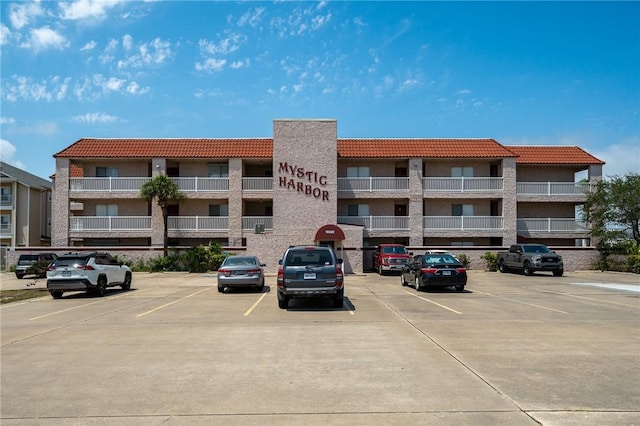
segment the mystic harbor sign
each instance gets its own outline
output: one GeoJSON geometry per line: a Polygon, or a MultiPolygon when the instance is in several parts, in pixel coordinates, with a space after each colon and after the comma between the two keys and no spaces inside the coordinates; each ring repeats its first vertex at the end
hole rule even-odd
{"type": "Polygon", "coordinates": [[[327,185],[327,176],[312,170],[307,170],[303,167],[288,164],[288,162],[280,162],[278,170],[279,187],[295,191],[304,195],[311,196],[322,201],[329,201],[329,191],[325,189],[327,185]]]}

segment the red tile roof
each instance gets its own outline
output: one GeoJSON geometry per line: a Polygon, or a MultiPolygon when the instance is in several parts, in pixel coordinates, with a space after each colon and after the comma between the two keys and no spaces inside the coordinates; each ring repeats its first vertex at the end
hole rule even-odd
{"type": "Polygon", "coordinates": [[[579,165],[604,164],[604,162],[591,155],[582,149],[576,146],[507,146],[508,149],[518,155],[516,162],[518,164],[566,164],[579,165]]]}
{"type": "Polygon", "coordinates": [[[344,158],[387,158],[410,157],[433,158],[493,158],[516,157],[511,151],[492,139],[338,139],[338,156],[344,158]]]}
{"type": "Polygon", "coordinates": [[[208,158],[269,158],[273,156],[273,139],[259,139],[99,139],[83,138],[53,156],[55,157],[70,158],[208,158]]]}
{"type": "Polygon", "coordinates": [[[84,177],[84,170],[81,166],[74,164],[70,164],[69,171],[70,178],[71,177],[84,177]]]}

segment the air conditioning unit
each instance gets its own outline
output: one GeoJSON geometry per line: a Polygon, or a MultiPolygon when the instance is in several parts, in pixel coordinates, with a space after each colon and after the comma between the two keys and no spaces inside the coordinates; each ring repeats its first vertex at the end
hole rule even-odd
{"type": "Polygon", "coordinates": [[[263,224],[256,224],[255,227],[254,233],[257,234],[263,234],[265,231],[265,225],[263,224]]]}

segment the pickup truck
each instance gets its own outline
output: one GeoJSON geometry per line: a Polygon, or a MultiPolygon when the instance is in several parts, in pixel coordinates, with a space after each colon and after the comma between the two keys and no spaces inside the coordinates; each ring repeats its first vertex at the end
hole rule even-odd
{"type": "Polygon", "coordinates": [[[401,272],[404,264],[408,262],[412,257],[412,253],[409,253],[404,245],[398,244],[379,244],[373,254],[373,265],[380,275],[382,275],[386,272],[401,272]]]}
{"type": "Polygon", "coordinates": [[[564,269],[563,261],[562,257],[549,249],[546,245],[540,244],[515,244],[510,246],[509,250],[505,252],[497,252],[498,269],[503,273],[512,270],[520,270],[525,275],[531,275],[536,271],[551,271],[554,276],[562,276],[564,269]]]}

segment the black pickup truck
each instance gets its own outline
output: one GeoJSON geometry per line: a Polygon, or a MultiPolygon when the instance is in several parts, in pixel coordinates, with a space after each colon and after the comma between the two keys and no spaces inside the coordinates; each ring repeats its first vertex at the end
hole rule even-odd
{"type": "Polygon", "coordinates": [[[562,276],[564,269],[563,260],[561,256],[552,251],[546,246],[542,244],[515,244],[510,246],[509,250],[505,252],[497,252],[498,269],[502,272],[506,272],[510,270],[519,270],[526,275],[531,275],[536,271],[551,271],[554,276],[562,276]]]}

